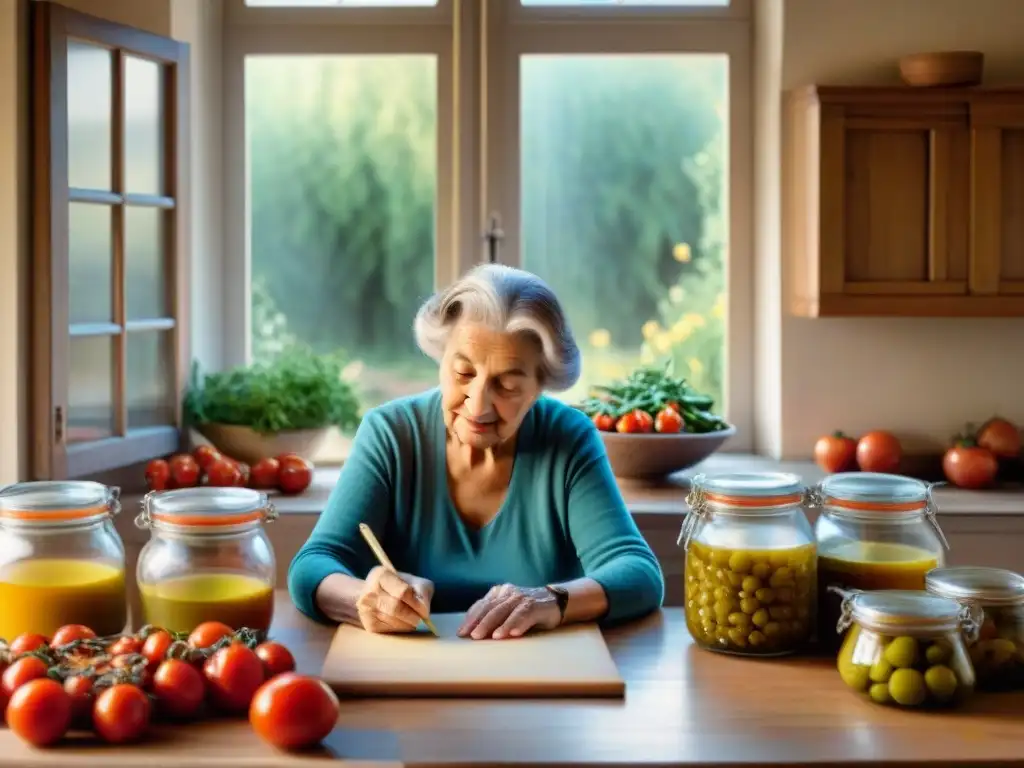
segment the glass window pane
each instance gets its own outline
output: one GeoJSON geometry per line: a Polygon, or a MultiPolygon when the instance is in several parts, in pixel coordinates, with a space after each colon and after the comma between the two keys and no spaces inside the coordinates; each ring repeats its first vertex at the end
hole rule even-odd
{"type": "Polygon", "coordinates": [[[70,358],[68,390],[69,410],[67,418],[67,436],[69,442],[85,442],[111,437],[114,433],[114,379],[113,336],[91,336],[87,337],[71,337],[70,342],[70,358]]]}
{"type": "Polygon", "coordinates": [[[725,353],[726,239],[728,59],[722,55],[526,55],[521,62],[521,192],[523,267],[542,276],[560,296],[583,352],[584,370],[580,384],[563,396],[570,401],[584,397],[590,386],[624,375],[637,366],[672,360],[675,372],[714,398],[716,410],[721,407],[725,353]]]}
{"type": "Polygon", "coordinates": [[[427,7],[437,6],[438,0],[245,0],[246,5],[252,7],[277,7],[281,8],[298,7],[427,7]]]}
{"type": "Polygon", "coordinates": [[[436,366],[417,350],[410,328],[419,303],[433,291],[437,113],[435,57],[419,55],[353,56],[254,56],[246,60],[246,118],[250,172],[252,295],[252,337],[254,358],[265,361],[290,344],[305,344],[320,352],[343,350],[352,361],[349,370],[368,405],[436,385],[436,366]]]}
{"type": "Polygon", "coordinates": [[[566,7],[587,6],[622,7],[701,7],[726,7],[730,5],[731,0],[521,0],[522,6],[547,6],[551,7],[560,6],[566,7]]]}
{"type": "Polygon", "coordinates": [[[129,429],[175,424],[175,388],[172,331],[149,331],[128,333],[126,388],[129,429]]]}
{"type": "Polygon", "coordinates": [[[108,206],[83,203],[70,203],[68,236],[69,244],[69,320],[70,324],[83,323],[111,322],[113,318],[112,293],[113,258],[112,253],[112,209],[108,206]]]}
{"type": "Polygon", "coordinates": [[[126,56],[124,78],[124,192],[142,194],[164,194],[164,113],[163,66],[155,62],[132,56],[126,56]]]}
{"type": "Polygon", "coordinates": [[[110,191],[112,167],[112,97],[113,69],[111,52],[107,49],[75,40],[69,40],[67,54],[68,159],[70,187],[110,191]]]}
{"type": "Polygon", "coordinates": [[[159,318],[169,316],[166,286],[166,276],[164,256],[166,211],[155,208],[126,206],[124,210],[125,242],[125,292],[127,319],[132,320],[159,318]]]}

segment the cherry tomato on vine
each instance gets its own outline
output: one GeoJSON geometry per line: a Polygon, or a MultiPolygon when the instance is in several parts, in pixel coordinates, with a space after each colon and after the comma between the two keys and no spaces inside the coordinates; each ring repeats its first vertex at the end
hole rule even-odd
{"type": "Polygon", "coordinates": [[[4,671],[0,684],[7,695],[12,696],[15,691],[27,683],[33,680],[47,677],[48,670],[47,664],[37,657],[33,656],[27,656],[17,660],[4,671]]]}
{"type": "Polygon", "coordinates": [[[87,726],[91,718],[94,696],[93,679],[79,674],[65,679],[63,686],[71,701],[72,715],[72,723],[82,726],[87,726]]]}
{"type": "Polygon", "coordinates": [[[16,690],[11,697],[6,710],[6,719],[9,727],[19,738],[35,746],[46,746],[54,744],[65,735],[70,725],[72,714],[72,701],[59,682],[46,678],[30,681],[16,690]]]}
{"type": "Polygon", "coordinates": [[[615,418],[608,414],[597,414],[592,417],[592,420],[596,428],[601,431],[615,431],[615,418]]]}
{"type": "Polygon", "coordinates": [[[217,651],[204,665],[204,675],[207,681],[211,699],[218,708],[228,713],[239,713],[247,710],[256,691],[265,680],[265,674],[263,664],[257,655],[243,644],[234,643],[217,651]]]}
{"type": "Polygon", "coordinates": [[[677,433],[682,430],[684,423],[682,416],[677,411],[670,407],[665,407],[656,415],[654,426],[657,433],[677,433]]]}
{"type": "Polygon", "coordinates": [[[130,636],[124,636],[115,641],[108,649],[108,653],[113,656],[136,654],[141,653],[142,648],[142,644],[138,638],[130,636]]]}
{"type": "Polygon", "coordinates": [[[168,650],[173,642],[172,636],[164,630],[158,630],[147,637],[142,646],[141,652],[146,658],[149,663],[149,668],[154,669],[165,659],[168,650]]]}
{"type": "Polygon", "coordinates": [[[191,718],[199,711],[205,697],[206,687],[202,674],[192,665],[179,659],[169,659],[160,664],[153,677],[151,689],[157,699],[159,710],[173,718],[191,718]]]}
{"type": "Polygon", "coordinates": [[[136,740],[141,737],[149,725],[151,714],[151,704],[148,695],[141,689],[134,685],[121,683],[111,686],[100,693],[95,702],[93,709],[93,726],[97,734],[104,740],[111,743],[124,743],[136,740]]]}
{"type": "Polygon", "coordinates": [[[37,650],[41,647],[47,645],[49,641],[45,636],[37,634],[26,633],[16,637],[11,644],[9,649],[11,654],[15,656],[37,650]]]}
{"type": "Polygon", "coordinates": [[[263,664],[267,680],[280,674],[294,671],[296,664],[292,653],[283,645],[277,642],[267,641],[256,647],[255,652],[263,664]]]}
{"type": "Polygon", "coordinates": [[[653,419],[650,414],[640,409],[636,409],[624,415],[619,418],[616,424],[616,430],[621,433],[648,433],[652,431],[654,427],[653,419]]]}
{"type": "Polygon", "coordinates": [[[96,638],[96,632],[87,626],[76,624],[61,626],[54,634],[50,642],[51,646],[55,648],[66,645],[74,641],[92,639],[96,638]]]}
{"type": "Polygon", "coordinates": [[[231,627],[221,622],[213,621],[200,623],[188,637],[188,644],[194,648],[207,648],[215,644],[224,637],[233,635],[234,631],[231,627]]]}

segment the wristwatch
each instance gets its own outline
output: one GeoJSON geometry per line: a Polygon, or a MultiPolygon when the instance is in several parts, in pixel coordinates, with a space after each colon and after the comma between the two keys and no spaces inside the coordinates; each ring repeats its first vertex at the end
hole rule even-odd
{"type": "Polygon", "coordinates": [[[557,606],[560,614],[560,623],[564,621],[567,606],[569,598],[569,592],[563,587],[556,585],[546,585],[546,589],[555,597],[557,606]]]}

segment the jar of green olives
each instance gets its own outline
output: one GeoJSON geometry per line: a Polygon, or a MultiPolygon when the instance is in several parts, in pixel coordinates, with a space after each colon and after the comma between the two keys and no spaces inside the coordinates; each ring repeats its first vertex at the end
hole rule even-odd
{"type": "Polygon", "coordinates": [[[899,590],[881,590],[868,592],[852,591],[843,593],[842,614],[837,630],[845,633],[838,656],[837,667],[843,682],[853,690],[880,704],[906,708],[928,708],[951,707],[964,701],[974,690],[975,674],[966,645],[977,637],[980,614],[952,600],[921,591],[899,590]]]}
{"type": "Polygon", "coordinates": [[[940,568],[930,571],[926,577],[926,588],[931,593],[955,600],[962,605],[979,607],[983,614],[983,621],[976,641],[969,645],[969,653],[976,673],[978,688],[986,690],[1008,690],[1024,688],[1024,577],[1011,571],[995,568],[965,566],[940,568]]]}
{"type": "Polygon", "coordinates": [[[938,523],[929,485],[914,478],[881,473],[852,472],[832,474],[811,491],[811,504],[820,509],[815,529],[818,552],[819,605],[817,635],[818,642],[826,650],[837,653],[840,641],[835,627],[840,617],[841,599],[830,587],[849,590],[924,590],[927,571],[944,564],[945,537],[938,523]]]}
{"type": "Polygon", "coordinates": [[[808,644],[815,618],[817,578],[816,574],[817,556],[813,533],[803,508],[805,489],[796,475],[782,473],[738,473],[694,478],[687,500],[689,510],[678,539],[685,550],[685,614],[688,628],[696,644],[702,648],[738,654],[766,656],[792,653],[808,644]]]}

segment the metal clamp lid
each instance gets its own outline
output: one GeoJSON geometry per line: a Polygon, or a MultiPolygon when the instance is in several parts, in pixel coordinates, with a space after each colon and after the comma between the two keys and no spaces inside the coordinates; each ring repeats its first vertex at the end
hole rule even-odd
{"type": "Polygon", "coordinates": [[[146,493],[141,502],[141,511],[134,520],[136,527],[144,529],[151,528],[155,523],[200,530],[233,526],[259,522],[270,523],[277,519],[278,512],[266,493],[246,488],[206,487],[181,489],[146,493]]]}
{"type": "Polygon", "coordinates": [[[926,633],[931,632],[960,631],[970,643],[977,639],[984,617],[983,611],[975,605],[962,605],[953,600],[922,591],[904,590],[881,590],[867,591],[856,589],[846,589],[832,585],[828,590],[841,596],[842,602],[836,629],[837,633],[843,633],[855,623],[869,629],[891,634],[901,631],[926,633]]]}

